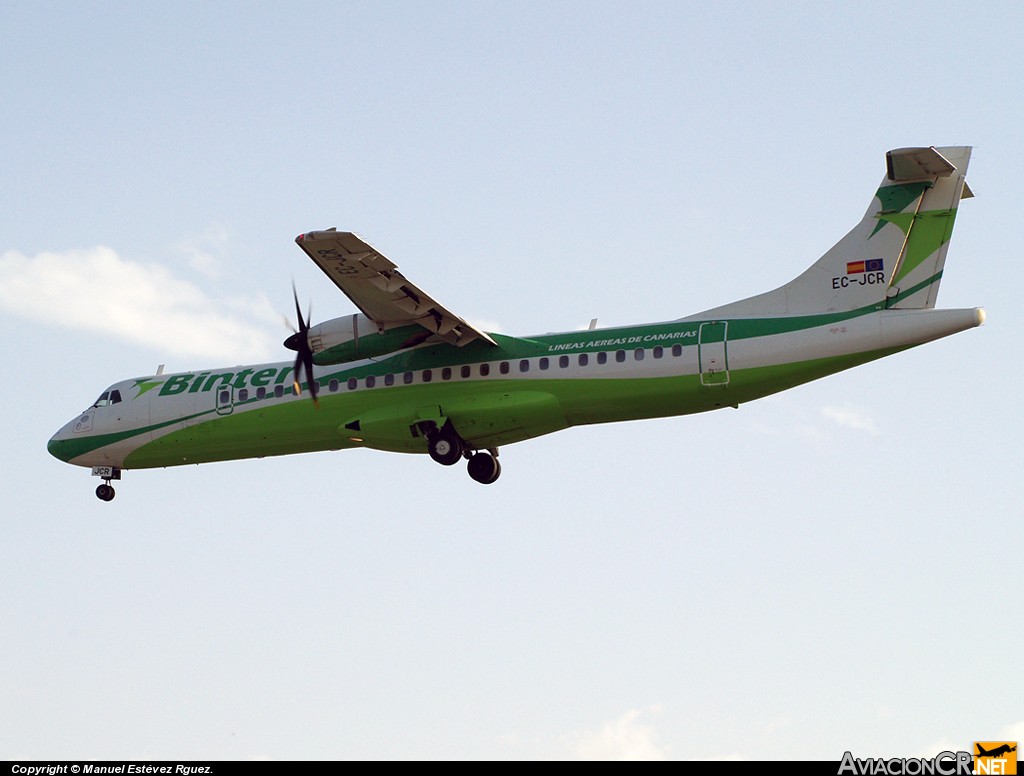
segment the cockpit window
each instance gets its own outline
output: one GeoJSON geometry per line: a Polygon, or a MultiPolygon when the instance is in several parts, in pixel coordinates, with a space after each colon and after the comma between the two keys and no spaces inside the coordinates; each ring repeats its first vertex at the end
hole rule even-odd
{"type": "Polygon", "coordinates": [[[120,391],[115,389],[115,390],[104,391],[92,406],[95,407],[103,407],[122,402],[120,391]]]}

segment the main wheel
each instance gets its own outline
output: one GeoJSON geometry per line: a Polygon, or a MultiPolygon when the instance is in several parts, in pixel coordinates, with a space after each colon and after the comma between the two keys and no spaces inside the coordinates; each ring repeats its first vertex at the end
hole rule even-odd
{"type": "Polygon", "coordinates": [[[451,466],[459,461],[463,453],[463,446],[461,440],[455,435],[445,430],[441,430],[428,437],[428,451],[432,459],[438,463],[447,466],[451,466]]]}
{"type": "Polygon", "coordinates": [[[99,499],[108,502],[112,500],[116,494],[114,488],[108,484],[101,484],[96,489],[96,494],[99,499]]]}
{"type": "Polygon", "coordinates": [[[467,469],[471,478],[482,484],[490,484],[496,481],[500,475],[501,471],[501,467],[499,461],[489,453],[485,452],[478,452],[471,457],[468,462],[467,469]]]}

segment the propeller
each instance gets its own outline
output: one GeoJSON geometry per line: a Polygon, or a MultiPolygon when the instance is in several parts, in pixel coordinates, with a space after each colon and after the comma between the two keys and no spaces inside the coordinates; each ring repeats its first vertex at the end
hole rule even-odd
{"type": "Polygon", "coordinates": [[[308,333],[311,327],[311,306],[305,320],[302,315],[295,286],[293,281],[293,294],[298,324],[298,329],[282,343],[288,348],[297,352],[294,368],[294,390],[297,395],[301,395],[300,372],[300,367],[304,369],[305,376],[314,405],[319,408],[317,383],[313,374],[313,354],[308,341],[308,333]]]}

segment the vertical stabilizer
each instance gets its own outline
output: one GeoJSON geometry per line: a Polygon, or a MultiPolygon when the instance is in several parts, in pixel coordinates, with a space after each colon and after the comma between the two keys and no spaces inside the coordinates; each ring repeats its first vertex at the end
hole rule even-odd
{"type": "Polygon", "coordinates": [[[959,199],[972,196],[965,180],[971,147],[896,148],[886,154],[886,174],[861,222],[800,276],[772,291],[699,313],[694,318],[838,312],[869,308],[934,308],[959,199]]]}
{"type": "Polygon", "coordinates": [[[903,233],[905,243],[889,282],[886,306],[896,308],[934,308],[951,235],[960,200],[972,196],[964,178],[972,150],[968,147],[921,149],[898,149],[887,154],[888,176],[894,188],[926,185],[922,196],[917,199],[915,211],[911,212],[909,207],[899,212],[883,212],[878,215],[878,228],[903,233]]]}

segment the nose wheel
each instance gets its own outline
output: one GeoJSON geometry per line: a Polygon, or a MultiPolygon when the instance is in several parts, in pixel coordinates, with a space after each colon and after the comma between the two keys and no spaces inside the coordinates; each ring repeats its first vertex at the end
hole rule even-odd
{"type": "Polygon", "coordinates": [[[116,494],[114,489],[110,484],[112,480],[121,480],[121,470],[113,466],[100,466],[93,467],[92,474],[101,478],[104,482],[96,488],[96,496],[101,500],[107,502],[113,500],[116,494]]]}

